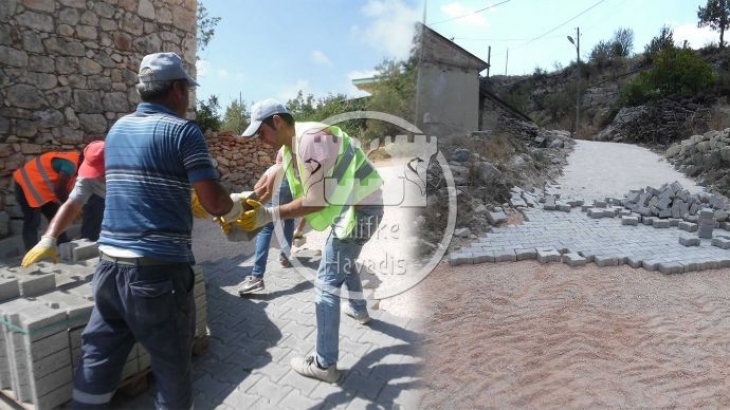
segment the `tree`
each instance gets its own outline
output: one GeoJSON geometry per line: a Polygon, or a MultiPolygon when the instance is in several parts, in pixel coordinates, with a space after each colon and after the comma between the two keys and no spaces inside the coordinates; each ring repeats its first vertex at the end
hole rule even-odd
{"type": "Polygon", "coordinates": [[[202,1],[199,1],[197,11],[197,52],[196,56],[202,52],[213,38],[215,34],[215,28],[220,21],[222,17],[209,17],[206,9],[202,1]]]}
{"type": "Polygon", "coordinates": [[[649,61],[653,61],[656,55],[661,52],[668,49],[675,47],[673,36],[673,30],[669,26],[665,25],[660,29],[660,33],[650,41],[650,43],[646,45],[645,50],[645,54],[649,61]]]}
{"type": "Polygon", "coordinates": [[[599,68],[603,68],[610,60],[612,56],[613,48],[612,44],[606,41],[601,40],[594,46],[591,52],[589,57],[589,61],[595,64],[599,68]]]}
{"type": "Polygon", "coordinates": [[[219,115],[217,114],[219,107],[218,97],[212,94],[207,101],[199,101],[195,111],[196,122],[202,131],[219,131],[221,128],[221,121],[219,115]]]}
{"type": "Polygon", "coordinates": [[[232,131],[237,134],[241,134],[249,124],[250,113],[245,103],[235,100],[226,109],[221,126],[221,130],[232,131]]]}
{"type": "Polygon", "coordinates": [[[720,42],[719,46],[722,50],[724,46],[724,33],[730,25],[730,0],[707,0],[707,3],[705,7],[700,6],[697,12],[697,16],[699,20],[698,27],[702,27],[709,26],[712,30],[720,31],[720,42]]]}
{"type": "Polygon", "coordinates": [[[620,27],[614,34],[612,45],[613,51],[613,55],[617,57],[628,57],[631,53],[633,49],[634,34],[633,29],[620,27]]]}

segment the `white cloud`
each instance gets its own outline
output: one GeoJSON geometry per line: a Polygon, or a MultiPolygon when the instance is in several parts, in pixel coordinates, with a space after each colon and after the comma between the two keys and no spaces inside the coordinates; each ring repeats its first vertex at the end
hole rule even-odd
{"type": "Polygon", "coordinates": [[[228,70],[224,68],[222,69],[216,69],[216,74],[219,79],[228,79],[230,76],[230,74],[228,70]]]}
{"type": "Polygon", "coordinates": [[[466,9],[460,2],[455,2],[446,4],[440,7],[441,12],[450,18],[463,17],[452,21],[453,23],[459,25],[466,25],[482,27],[488,27],[487,21],[482,14],[478,13],[476,14],[472,14],[475,10],[466,9]]]}
{"type": "Polygon", "coordinates": [[[311,57],[313,62],[317,64],[324,65],[331,65],[332,63],[330,59],[322,52],[318,50],[316,50],[312,52],[311,57]]]}
{"type": "Polygon", "coordinates": [[[347,76],[347,89],[346,93],[348,97],[357,98],[372,95],[365,91],[359,89],[351,82],[355,79],[370,78],[375,76],[378,72],[375,70],[360,71],[356,70],[348,73],[347,76]]]}
{"type": "Polygon", "coordinates": [[[686,39],[689,43],[690,47],[695,49],[700,48],[712,42],[719,43],[719,32],[711,30],[709,27],[698,28],[695,24],[686,24],[673,27],[673,37],[677,45],[681,46],[686,39]]]}
{"type": "Polygon", "coordinates": [[[210,62],[206,60],[200,60],[196,61],[196,66],[197,76],[200,77],[205,77],[210,74],[210,69],[211,71],[212,66],[210,62]]]}
{"type": "Polygon", "coordinates": [[[289,100],[295,98],[300,90],[303,92],[304,96],[311,94],[317,96],[318,94],[314,92],[308,80],[304,79],[299,79],[293,84],[285,85],[277,94],[277,99],[283,103],[285,103],[289,100]]]}
{"type": "Polygon", "coordinates": [[[411,8],[402,0],[369,0],[361,10],[368,21],[365,27],[353,26],[351,30],[352,34],[361,38],[363,42],[377,50],[383,51],[390,57],[401,59],[407,58],[412,47],[412,41],[414,33],[415,22],[419,20],[419,11],[415,8],[411,8]]]}

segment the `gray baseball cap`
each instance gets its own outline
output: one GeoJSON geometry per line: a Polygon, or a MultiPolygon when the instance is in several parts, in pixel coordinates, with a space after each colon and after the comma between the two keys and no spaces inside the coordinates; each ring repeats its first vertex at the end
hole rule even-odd
{"type": "Polygon", "coordinates": [[[260,101],[253,105],[251,112],[251,117],[250,124],[246,129],[241,136],[246,138],[254,136],[257,132],[263,120],[275,114],[290,114],[290,112],[283,104],[273,99],[269,98],[264,100],[260,101]]]}
{"type": "Polygon", "coordinates": [[[200,86],[184,69],[182,60],[177,54],[170,52],[147,54],[142,60],[138,76],[139,81],[144,82],[152,82],[167,81],[185,79],[190,86],[200,86]]]}

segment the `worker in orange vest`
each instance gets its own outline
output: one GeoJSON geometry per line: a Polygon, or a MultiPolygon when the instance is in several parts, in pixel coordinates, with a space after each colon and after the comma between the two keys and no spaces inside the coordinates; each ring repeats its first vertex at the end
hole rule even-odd
{"type": "MultiPolygon", "coordinates": [[[[23,213],[23,240],[26,252],[34,247],[38,241],[38,236],[40,224],[40,215],[43,214],[49,221],[53,219],[61,205],[67,198],[74,185],[78,168],[82,161],[82,154],[78,152],[48,152],[34,158],[13,173],[15,185],[16,200],[23,213]]],[[[68,238],[65,233],[58,237],[58,244],[68,242],[68,238]]]]}

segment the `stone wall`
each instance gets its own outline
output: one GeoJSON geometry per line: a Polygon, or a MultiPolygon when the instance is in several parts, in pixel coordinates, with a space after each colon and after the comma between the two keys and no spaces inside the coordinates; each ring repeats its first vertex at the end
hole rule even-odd
{"type": "Polygon", "coordinates": [[[139,101],[135,88],[137,70],[143,55],[163,51],[177,52],[186,62],[188,71],[195,77],[196,46],[196,0],[114,0],[96,1],[74,0],[0,0],[0,221],[21,216],[15,204],[11,173],[34,155],[53,150],[80,150],[90,141],[104,138],[107,131],[118,118],[132,111],[139,101]]]}
{"type": "Polygon", "coordinates": [[[240,192],[246,190],[251,190],[264,171],[274,163],[277,153],[270,147],[264,144],[257,138],[241,138],[229,131],[223,131],[218,133],[210,132],[206,133],[206,142],[217,169],[220,174],[222,183],[231,191],[240,192]]]}

